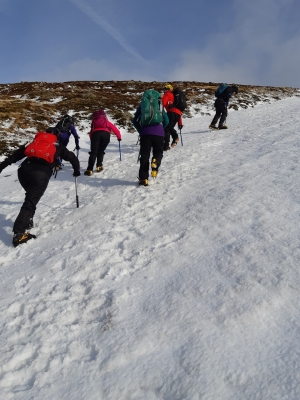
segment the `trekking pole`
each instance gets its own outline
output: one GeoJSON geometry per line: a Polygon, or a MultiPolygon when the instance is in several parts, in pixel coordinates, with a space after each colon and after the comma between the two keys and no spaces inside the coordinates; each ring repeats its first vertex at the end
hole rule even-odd
{"type": "Polygon", "coordinates": [[[79,207],[79,200],[77,192],[77,177],[75,177],[75,183],[76,197],[76,203],[78,209],[79,207]]]}
{"type": "Polygon", "coordinates": [[[180,131],[181,143],[183,147],[182,135],[181,133],[181,129],[180,127],[180,131]]]}
{"type": "Polygon", "coordinates": [[[137,164],[139,162],[141,155],[140,150],[139,152],[137,160],[137,164]]]}
{"type": "Polygon", "coordinates": [[[121,149],[120,140],[119,142],[119,149],[120,157],[120,161],[122,161],[122,156],[121,149]]]}

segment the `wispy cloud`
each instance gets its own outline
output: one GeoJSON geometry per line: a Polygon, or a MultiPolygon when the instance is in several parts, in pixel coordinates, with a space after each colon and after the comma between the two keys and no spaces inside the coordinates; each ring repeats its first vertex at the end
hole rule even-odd
{"type": "Polygon", "coordinates": [[[299,86],[300,82],[298,68],[300,60],[299,48],[300,40],[300,29],[292,29],[290,22],[295,11],[299,6],[299,0],[252,0],[251,3],[234,0],[233,13],[226,32],[211,34],[205,47],[200,50],[196,49],[187,50],[181,54],[181,61],[174,69],[169,78],[219,82],[225,81],[239,83],[284,86],[299,86]]]}
{"type": "Polygon", "coordinates": [[[96,61],[89,58],[84,58],[60,67],[52,67],[47,70],[43,70],[40,72],[35,71],[32,75],[24,73],[20,80],[29,81],[36,81],[36,80],[52,82],[59,82],[77,80],[93,80],[97,81],[101,80],[130,80],[153,81],[156,76],[149,74],[140,68],[135,68],[133,64],[130,68],[119,68],[114,62],[110,62],[106,60],[96,61]]]}
{"type": "Polygon", "coordinates": [[[111,25],[103,18],[99,15],[97,13],[91,6],[79,0],[69,0],[96,23],[117,41],[123,49],[140,61],[144,63],[147,61],[133,49],[126,41],[120,32],[116,28],[111,25]]]}

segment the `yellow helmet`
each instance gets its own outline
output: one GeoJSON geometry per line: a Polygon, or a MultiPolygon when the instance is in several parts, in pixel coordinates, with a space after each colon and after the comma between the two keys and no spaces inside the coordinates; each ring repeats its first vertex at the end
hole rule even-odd
{"type": "Polygon", "coordinates": [[[169,90],[173,91],[173,86],[171,84],[167,84],[163,87],[169,90]]]}

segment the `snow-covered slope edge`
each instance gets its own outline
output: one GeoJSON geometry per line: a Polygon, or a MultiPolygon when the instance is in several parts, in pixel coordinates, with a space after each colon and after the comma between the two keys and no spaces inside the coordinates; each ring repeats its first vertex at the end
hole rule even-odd
{"type": "MultiPolygon", "coordinates": [[[[231,113],[228,118],[229,131],[211,132],[207,129],[211,117],[192,118],[186,121],[182,136],[184,144],[165,154],[157,181],[146,188],[136,186],[138,148],[135,135],[123,132],[122,150],[123,160],[119,162],[118,145],[113,139],[106,154],[103,174],[78,178],[80,208],[76,210],[74,182],[69,164],[50,184],[38,207],[35,232],[39,237],[15,249],[11,247],[11,228],[24,197],[16,178],[16,165],[7,169],[0,175],[1,207],[0,222],[0,337],[1,349],[0,386],[3,399],[171,399],[299,399],[299,393],[299,281],[299,238],[300,192],[298,186],[299,141],[297,133],[300,127],[299,98],[290,98],[271,104],[231,113]]],[[[81,166],[86,167],[89,143],[86,138],[80,154],[81,166]]]]}

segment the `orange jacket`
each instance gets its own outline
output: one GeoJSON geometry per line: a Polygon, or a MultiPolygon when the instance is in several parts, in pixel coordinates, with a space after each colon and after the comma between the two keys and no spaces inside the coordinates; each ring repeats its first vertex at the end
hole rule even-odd
{"type": "Polygon", "coordinates": [[[180,120],[179,118],[178,124],[179,126],[182,125],[182,112],[178,109],[174,107],[169,108],[174,102],[174,96],[172,91],[170,90],[169,90],[165,92],[162,99],[162,103],[165,108],[167,112],[174,112],[180,115],[180,120]]]}

